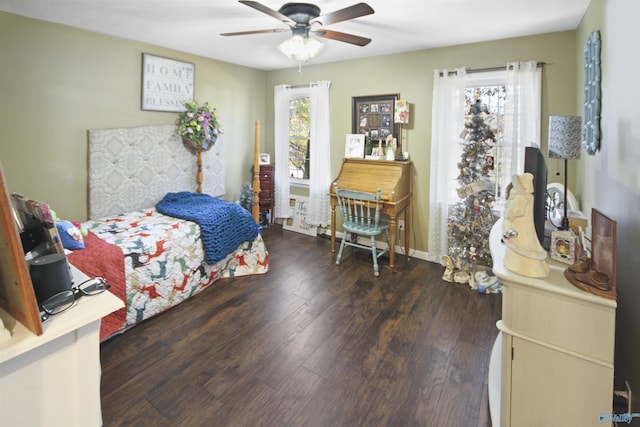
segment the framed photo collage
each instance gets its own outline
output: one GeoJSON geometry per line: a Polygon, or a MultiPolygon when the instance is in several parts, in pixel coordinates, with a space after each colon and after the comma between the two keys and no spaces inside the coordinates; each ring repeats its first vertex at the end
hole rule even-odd
{"type": "Polygon", "coordinates": [[[398,139],[399,126],[394,123],[394,113],[395,103],[398,98],[398,94],[390,94],[388,95],[383,95],[356,97],[352,97],[352,133],[357,134],[364,135],[365,145],[365,156],[373,156],[382,155],[382,153],[377,153],[380,147],[386,150],[386,140],[389,135],[398,139]]]}

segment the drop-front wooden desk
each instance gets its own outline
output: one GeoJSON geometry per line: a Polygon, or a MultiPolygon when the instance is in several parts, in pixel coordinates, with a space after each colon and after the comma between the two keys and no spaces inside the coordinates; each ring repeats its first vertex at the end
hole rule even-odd
{"type": "MultiPolygon", "coordinates": [[[[390,241],[389,262],[391,271],[394,272],[395,262],[395,247],[397,219],[398,214],[404,211],[405,238],[405,254],[408,254],[410,234],[410,208],[412,196],[410,187],[411,169],[411,161],[393,161],[346,158],[343,162],[338,177],[334,180],[340,189],[346,189],[376,193],[378,188],[382,189],[381,202],[381,212],[390,216],[390,241]]],[[[330,191],[331,201],[331,252],[335,255],[336,212],[337,200],[332,183],[330,191]]]]}

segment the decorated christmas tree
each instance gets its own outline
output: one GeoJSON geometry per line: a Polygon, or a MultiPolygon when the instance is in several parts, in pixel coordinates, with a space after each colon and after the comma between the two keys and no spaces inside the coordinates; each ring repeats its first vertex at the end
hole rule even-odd
{"type": "Polygon", "coordinates": [[[457,179],[459,185],[457,191],[460,201],[450,206],[448,220],[448,254],[456,268],[471,271],[474,265],[492,267],[492,260],[489,247],[489,237],[490,231],[496,219],[492,212],[492,206],[495,199],[494,194],[494,186],[491,180],[490,175],[493,169],[493,150],[496,139],[494,133],[485,122],[485,115],[488,114],[487,108],[478,98],[475,102],[470,104],[465,120],[464,129],[461,136],[463,140],[461,158],[458,166],[460,173],[457,179]]]}

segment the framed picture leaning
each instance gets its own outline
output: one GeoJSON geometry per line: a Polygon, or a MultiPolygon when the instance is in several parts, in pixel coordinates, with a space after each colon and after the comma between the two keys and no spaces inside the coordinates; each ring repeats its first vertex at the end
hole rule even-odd
{"type": "Polygon", "coordinates": [[[363,158],[365,154],[365,135],[361,134],[347,134],[345,144],[345,158],[363,158]]]}

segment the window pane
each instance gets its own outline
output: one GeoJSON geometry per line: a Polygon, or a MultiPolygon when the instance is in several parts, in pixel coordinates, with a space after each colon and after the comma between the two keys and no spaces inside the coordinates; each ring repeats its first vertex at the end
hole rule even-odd
{"type": "Polygon", "coordinates": [[[291,178],[309,179],[309,148],[310,126],[310,97],[305,97],[291,100],[289,106],[290,128],[289,141],[289,166],[290,174],[291,178]]]}
{"type": "Polygon", "coordinates": [[[504,107],[506,92],[505,85],[497,85],[493,86],[487,86],[469,87],[465,89],[465,94],[466,112],[469,108],[478,98],[483,106],[484,116],[483,114],[484,123],[489,127],[496,137],[496,143],[490,152],[492,166],[490,170],[489,177],[494,187],[496,201],[499,203],[504,199],[506,188],[502,188],[502,176],[505,172],[510,170],[510,164],[511,157],[510,153],[505,152],[504,142],[504,107]]]}

